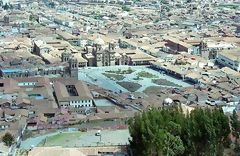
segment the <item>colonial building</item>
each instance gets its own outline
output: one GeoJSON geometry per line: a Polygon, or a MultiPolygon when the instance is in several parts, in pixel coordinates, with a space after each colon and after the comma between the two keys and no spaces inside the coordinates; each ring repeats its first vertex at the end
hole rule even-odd
{"type": "Polygon", "coordinates": [[[80,46],[81,45],[80,38],[78,38],[78,37],[71,34],[67,32],[58,30],[56,33],[61,37],[59,38],[61,38],[70,43],[71,45],[76,46],[80,46]]]}
{"type": "Polygon", "coordinates": [[[57,65],[59,66],[44,67],[40,67],[24,69],[0,69],[0,77],[6,78],[23,77],[28,77],[40,75],[40,76],[51,75],[56,75],[63,76],[66,72],[66,67],[61,65],[57,65]]]}
{"type": "Polygon", "coordinates": [[[61,58],[62,62],[67,62],[69,63],[69,67],[70,73],[72,77],[77,77],[78,73],[78,69],[81,68],[83,68],[87,66],[88,65],[88,61],[87,60],[83,58],[81,53],[70,53],[66,51],[62,53],[61,58]]]}
{"type": "Polygon", "coordinates": [[[239,55],[240,49],[232,49],[230,50],[224,50],[220,52],[219,53],[217,57],[217,62],[222,65],[225,66],[230,67],[230,68],[235,70],[239,72],[240,70],[240,53],[239,55]]]}
{"type": "Polygon", "coordinates": [[[104,49],[103,49],[101,45],[95,44],[94,46],[93,55],[95,59],[94,62],[95,60],[95,65],[98,66],[114,66],[115,64],[115,55],[114,57],[115,51],[114,52],[115,47],[114,44],[110,43],[109,44],[108,48],[104,49]]]}
{"type": "Polygon", "coordinates": [[[122,47],[122,42],[116,43],[111,42],[106,46],[101,38],[97,38],[94,42],[92,46],[89,46],[89,45],[85,47],[83,57],[88,60],[89,66],[104,66],[125,65],[149,65],[151,61],[155,61],[154,57],[142,51],[137,48],[122,47]]]}
{"type": "Polygon", "coordinates": [[[186,43],[176,38],[170,37],[169,37],[164,40],[167,42],[166,45],[168,47],[176,53],[184,51],[189,53],[190,54],[196,53],[194,51],[194,46],[188,43],[186,43]]]}
{"type": "Polygon", "coordinates": [[[61,80],[54,82],[53,87],[54,85],[54,90],[57,100],[59,106],[62,107],[85,108],[89,108],[94,107],[93,102],[93,98],[90,92],[90,91],[84,82],[76,80],[71,79],[67,80],[66,79],[62,81],[61,80]]]}

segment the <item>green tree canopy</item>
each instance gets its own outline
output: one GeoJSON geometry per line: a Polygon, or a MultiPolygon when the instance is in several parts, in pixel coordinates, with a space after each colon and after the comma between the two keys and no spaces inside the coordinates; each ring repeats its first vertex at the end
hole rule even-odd
{"type": "Polygon", "coordinates": [[[166,109],[159,109],[161,110],[154,109],[142,113],[137,115],[133,118],[129,120],[129,129],[132,139],[130,142],[132,148],[135,155],[150,156],[154,156],[165,155],[169,156],[180,155],[194,155],[198,156],[212,155],[210,156],[218,155],[222,155],[224,147],[228,146],[227,142],[229,138],[230,129],[228,117],[224,115],[223,111],[220,109],[202,109],[198,108],[192,111],[188,114],[183,114],[183,112],[177,108],[170,108],[166,109]]]}
{"type": "Polygon", "coordinates": [[[2,137],[2,141],[6,144],[5,145],[10,147],[14,142],[14,136],[8,132],[2,137]]]}
{"type": "Polygon", "coordinates": [[[232,116],[229,118],[231,118],[231,122],[233,134],[236,138],[239,138],[240,128],[240,121],[238,120],[238,116],[235,110],[234,109],[232,116]]]}

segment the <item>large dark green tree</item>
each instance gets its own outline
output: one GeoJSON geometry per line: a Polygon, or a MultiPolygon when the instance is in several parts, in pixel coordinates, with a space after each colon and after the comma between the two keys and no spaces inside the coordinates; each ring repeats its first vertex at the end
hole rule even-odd
{"type": "Polygon", "coordinates": [[[239,138],[240,128],[240,121],[238,120],[238,116],[235,110],[234,109],[232,116],[230,117],[231,119],[231,124],[233,133],[232,134],[238,139],[239,138]]]}
{"type": "Polygon", "coordinates": [[[14,142],[14,137],[11,133],[7,132],[2,138],[2,140],[5,144],[5,145],[10,147],[14,142]]]}
{"type": "Polygon", "coordinates": [[[235,144],[234,150],[236,155],[240,155],[240,146],[239,141],[240,125],[240,121],[238,120],[238,116],[236,111],[234,110],[232,115],[230,116],[231,122],[231,126],[232,134],[235,139],[234,140],[234,146],[235,144]]]}
{"type": "Polygon", "coordinates": [[[149,156],[158,156],[165,155],[169,156],[180,155],[212,156],[217,155],[222,155],[224,148],[228,146],[229,137],[230,131],[229,121],[228,117],[224,115],[223,111],[220,109],[202,109],[198,108],[194,110],[187,114],[184,114],[180,109],[176,108],[169,108],[167,109],[159,109],[161,110],[154,109],[142,113],[137,115],[129,121],[129,129],[132,139],[130,142],[131,147],[133,150],[134,155],[149,156]]]}

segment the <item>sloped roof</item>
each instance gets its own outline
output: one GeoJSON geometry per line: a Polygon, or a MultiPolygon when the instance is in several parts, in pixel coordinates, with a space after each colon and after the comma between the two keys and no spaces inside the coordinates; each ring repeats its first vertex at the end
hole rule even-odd
{"type": "Polygon", "coordinates": [[[86,156],[86,155],[82,153],[79,149],[74,148],[70,148],[54,147],[37,147],[33,148],[29,153],[28,156],[42,156],[46,155],[55,156],[86,156]]]}
{"type": "Polygon", "coordinates": [[[70,79],[68,80],[61,81],[61,80],[54,82],[54,88],[58,101],[67,101],[71,100],[88,99],[93,99],[92,95],[91,95],[90,91],[84,82],[76,80],[70,79]],[[73,85],[75,88],[78,94],[77,96],[73,96],[69,95],[69,94],[66,87],[68,85],[73,85]]]}

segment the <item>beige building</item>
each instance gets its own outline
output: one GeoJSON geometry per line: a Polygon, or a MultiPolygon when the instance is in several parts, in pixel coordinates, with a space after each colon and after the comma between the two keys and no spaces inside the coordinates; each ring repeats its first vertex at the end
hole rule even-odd
{"type": "Polygon", "coordinates": [[[59,30],[58,29],[56,33],[63,39],[71,44],[71,45],[76,46],[80,46],[81,42],[80,43],[80,38],[69,33],[64,31],[59,30]]]}
{"type": "Polygon", "coordinates": [[[90,66],[106,66],[125,65],[149,65],[151,61],[155,61],[155,57],[152,56],[138,49],[123,48],[119,48],[117,43],[109,43],[108,46],[105,46],[104,41],[99,38],[94,42],[93,46],[86,46],[84,50],[85,51],[84,58],[88,59],[89,65],[90,66]]]}
{"type": "Polygon", "coordinates": [[[93,51],[93,55],[95,58],[95,62],[96,66],[114,66],[115,64],[115,58],[114,53],[115,55],[114,46],[113,44],[109,44],[109,47],[105,49],[103,49],[101,45],[96,45],[98,44],[94,45],[95,47],[93,51]]]}
{"type": "Polygon", "coordinates": [[[87,60],[84,58],[83,58],[81,53],[71,53],[66,51],[61,54],[61,61],[64,62],[68,63],[69,65],[69,70],[72,77],[77,77],[78,73],[78,69],[81,68],[87,67],[88,65],[88,60],[87,60]]]}
{"type": "Polygon", "coordinates": [[[152,56],[137,49],[123,49],[119,48],[117,49],[116,50],[116,64],[119,65],[149,65],[151,61],[155,61],[155,57],[152,56]]]}
{"type": "Polygon", "coordinates": [[[226,50],[224,50],[220,52],[219,53],[217,57],[217,62],[222,65],[225,66],[230,67],[230,68],[235,70],[239,72],[240,70],[240,48],[236,49],[226,50]]]}
{"type": "Polygon", "coordinates": [[[66,80],[63,79],[62,81],[60,80],[56,81],[53,85],[54,86],[54,90],[57,100],[58,103],[60,107],[64,107],[83,108],[89,108],[93,107],[93,98],[90,92],[90,91],[84,82],[72,79],[66,80]]]}

